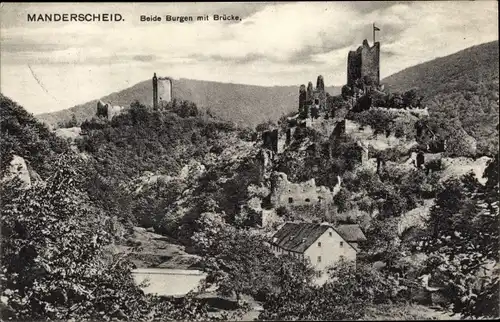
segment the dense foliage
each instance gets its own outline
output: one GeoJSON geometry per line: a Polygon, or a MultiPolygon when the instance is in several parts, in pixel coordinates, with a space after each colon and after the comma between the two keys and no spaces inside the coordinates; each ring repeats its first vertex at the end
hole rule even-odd
{"type": "MultiPolygon", "coordinates": [[[[152,110],[136,101],[122,114],[114,116],[111,121],[96,118],[82,123],[82,131],[85,135],[80,138],[76,142],[80,150],[90,155],[92,161],[88,176],[91,180],[89,192],[94,200],[103,208],[113,213],[121,219],[135,224],[147,227],[154,226],[157,230],[170,233],[180,225],[176,218],[168,219],[168,208],[188,186],[189,182],[176,179],[184,165],[193,160],[202,160],[210,152],[224,147],[221,137],[229,133],[236,133],[234,126],[230,123],[220,121],[199,113],[196,106],[190,102],[173,100],[166,110],[152,110]],[[171,178],[172,180],[159,179],[155,184],[141,183],[146,177],[147,173],[156,174],[163,178],[171,178]],[[140,188],[133,182],[137,181],[140,188]]],[[[228,199],[226,204],[231,203],[233,199],[228,199]]],[[[238,188],[244,187],[238,184],[238,188]]],[[[221,200],[226,200],[225,196],[221,200]]]]}
{"type": "Polygon", "coordinates": [[[126,261],[107,252],[105,247],[113,240],[113,226],[109,224],[109,219],[103,211],[95,207],[82,188],[85,179],[72,165],[79,162],[67,154],[59,158],[54,165],[58,169],[45,181],[25,190],[16,185],[15,181],[2,187],[1,227],[2,231],[1,289],[2,295],[6,297],[8,307],[1,310],[3,318],[46,320],[47,319],[108,320],[112,318],[140,320],[151,319],[206,319],[204,309],[198,304],[187,299],[180,307],[175,303],[145,295],[134,282],[130,271],[131,265],[126,261]]]}
{"type": "Polygon", "coordinates": [[[352,171],[361,161],[361,149],[354,140],[346,136],[338,138],[331,137],[325,140],[312,129],[307,129],[303,134],[297,129],[295,134],[297,141],[294,141],[292,147],[284,151],[277,163],[276,169],[287,174],[290,181],[295,182],[302,182],[314,178],[318,185],[324,185],[332,188],[338,184],[338,176],[348,171],[352,171]],[[301,141],[305,137],[312,141],[307,150],[298,152],[301,141]]]}
{"type": "MultiPolygon", "coordinates": [[[[281,286],[276,272],[291,259],[278,258],[273,254],[263,238],[259,235],[247,230],[239,229],[225,223],[220,215],[213,213],[204,213],[197,222],[199,230],[193,234],[194,250],[205,258],[204,265],[210,274],[208,282],[216,284],[220,293],[224,295],[235,295],[239,299],[241,294],[251,295],[255,298],[263,300],[271,294],[280,291],[281,286]]],[[[308,276],[305,264],[303,264],[304,278],[308,276]]]]}
{"type": "MultiPolygon", "coordinates": [[[[99,120],[85,121],[80,128],[87,134],[76,142],[81,151],[89,152],[99,162],[95,165],[97,170],[101,175],[122,180],[129,180],[145,171],[152,171],[164,174],[177,174],[185,161],[192,159],[200,159],[219,138],[218,132],[230,132],[234,130],[233,125],[208,118],[194,117],[188,113],[182,117],[175,113],[167,111],[154,111],[135,101],[126,113],[114,116],[110,122],[99,120]]],[[[194,112],[195,106],[182,102],[181,105],[191,106],[194,112]]]]}
{"type": "Polygon", "coordinates": [[[57,137],[45,126],[23,108],[8,98],[0,94],[0,129],[1,137],[0,152],[1,156],[0,171],[2,174],[6,170],[11,160],[13,155],[17,155],[25,159],[34,170],[44,177],[50,173],[53,168],[52,164],[59,154],[69,150],[68,144],[64,140],[57,137]]]}

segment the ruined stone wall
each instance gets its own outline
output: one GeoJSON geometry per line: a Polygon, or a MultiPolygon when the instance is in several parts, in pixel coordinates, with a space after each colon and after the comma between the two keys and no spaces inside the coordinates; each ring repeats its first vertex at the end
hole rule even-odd
{"type": "Polygon", "coordinates": [[[273,129],[275,130],[263,131],[262,136],[263,148],[273,151],[274,153],[278,153],[278,144],[279,134],[277,129],[273,129]]]}
{"type": "Polygon", "coordinates": [[[307,87],[306,94],[306,104],[308,105],[312,105],[314,97],[314,90],[312,82],[309,82],[307,87]]]}
{"type": "MultiPolygon", "coordinates": [[[[272,185],[271,202],[274,207],[286,206],[293,206],[322,204],[331,203],[336,192],[340,190],[335,188],[333,192],[325,186],[316,186],[315,180],[311,179],[305,182],[297,183],[293,183],[289,181],[287,175],[284,173],[279,172],[272,175],[272,185]]],[[[340,178],[338,184],[340,188],[340,178]]]]}
{"type": "Polygon", "coordinates": [[[299,113],[302,117],[303,115],[306,107],[307,97],[306,89],[305,85],[302,84],[299,89],[299,113]]]}
{"type": "Polygon", "coordinates": [[[368,162],[369,158],[369,150],[368,145],[360,141],[357,141],[358,151],[359,153],[358,160],[361,164],[365,164],[368,162]]]}
{"type": "Polygon", "coordinates": [[[317,90],[313,92],[314,101],[314,105],[322,111],[324,111],[326,108],[326,93],[325,91],[317,90]]]}
{"type": "Polygon", "coordinates": [[[324,80],[322,75],[318,75],[316,83],[316,88],[314,88],[312,82],[308,82],[307,89],[306,89],[305,85],[301,85],[299,89],[299,114],[300,118],[305,119],[310,117],[317,118],[319,114],[327,110],[327,94],[325,90],[324,80]]]}
{"type": "Polygon", "coordinates": [[[322,75],[319,75],[317,78],[317,82],[316,89],[320,91],[325,91],[324,80],[322,75]]]}
{"type": "Polygon", "coordinates": [[[96,116],[99,117],[104,117],[110,120],[116,115],[120,114],[126,111],[127,109],[126,107],[120,106],[113,106],[109,103],[105,103],[100,100],[97,103],[97,109],[96,116]]]}
{"type": "Polygon", "coordinates": [[[348,55],[347,70],[347,85],[352,88],[354,85],[357,79],[361,78],[361,53],[359,49],[356,51],[350,51],[348,55]]]}

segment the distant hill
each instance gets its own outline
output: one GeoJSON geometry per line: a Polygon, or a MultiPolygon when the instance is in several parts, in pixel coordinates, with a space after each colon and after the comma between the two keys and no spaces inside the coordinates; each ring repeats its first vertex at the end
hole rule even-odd
{"type": "Polygon", "coordinates": [[[418,88],[419,93],[424,96],[423,103],[428,106],[431,117],[447,120],[458,118],[464,130],[477,140],[479,149],[482,153],[493,154],[498,150],[498,140],[496,129],[499,119],[499,41],[491,42],[468,48],[459,52],[411,67],[381,80],[391,92],[401,92],[414,88],[418,88]]]}
{"type": "Polygon", "coordinates": [[[432,99],[435,95],[459,89],[463,89],[461,85],[466,81],[477,83],[487,83],[496,82],[498,91],[499,67],[499,41],[491,42],[471,47],[453,54],[410,67],[385,78],[381,82],[387,86],[391,91],[400,92],[413,88],[419,88],[420,92],[424,95],[426,100],[432,99]]]}
{"type": "MultiPolygon", "coordinates": [[[[299,86],[277,86],[269,87],[204,81],[188,79],[173,80],[173,98],[191,101],[197,104],[198,108],[208,109],[215,115],[225,120],[234,122],[240,125],[254,127],[258,124],[271,120],[276,121],[283,115],[298,110],[298,94],[299,86]]],[[[108,101],[113,105],[129,106],[135,99],[146,105],[152,105],[152,80],[146,80],[124,90],[102,97],[101,100],[108,101]]],[[[97,99],[61,111],[36,115],[41,120],[51,125],[55,125],[59,122],[68,122],[74,113],[78,122],[91,118],[95,115],[97,99]]],[[[332,95],[340,94],[340,87],[328,87],[327,91],[332,95]]]]}

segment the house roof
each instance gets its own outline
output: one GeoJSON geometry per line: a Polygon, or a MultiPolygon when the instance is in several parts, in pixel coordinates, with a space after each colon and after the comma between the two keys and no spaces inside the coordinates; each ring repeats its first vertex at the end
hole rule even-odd
{"type": "Polygon", "coordinates": [[[319,238],[330,226],[322,225],[311,223],[286,223],[273,237],[272,243],[283,249],[295,252],[303,252],[319,238]]]}
{"type": "Polygon", "coordinates": [[[340,225],[335,228],[336,230],[346,241],[351,242],[355,242],[366,241],[366,237],[361,229],[358,224],[346,224],[344,225],[340,225]]]}
{"type": "Polygon", "coordinates": [[[367,240],[358,225],[342,225],[338,227],[322,224],[300,222],[302,223],[287,223],[273,235],[272,244],[289,251],[303,253],[329,228],[334,229],[346,242],[355,242],[363,240],[367,240]],[[338,228],[340,227],[344,227],[340,230],[338,228]]]}

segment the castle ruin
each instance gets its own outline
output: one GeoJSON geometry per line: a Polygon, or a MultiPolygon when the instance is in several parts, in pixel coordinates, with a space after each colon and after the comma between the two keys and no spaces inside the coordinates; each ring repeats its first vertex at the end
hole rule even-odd
{"type": "Polygon", "coordinates": [[[97,105],[97,109],[96,116],[99,118],[103,117],[104,118],[108,120],[111,120],[115,115],[119,115],[127,110],[127,108],[122,106],[114,106],[109,103],[106,103],[100,100],[98,100],[97,105]]]}
{"type": "Polygon", "coordinates": [[[318,118],[320,113],[321,112],[326,110],[327,104],[326,105],[327,98],[325,90],[324,80],[322,74],[317,77],[316,87],[313,87],[312,81],[308,82],[307,88],[303,83],[299,89],[299,117],[302,119],[314,118],[318,118]]]}
{"type": "Polygon", "coordinates": [[[172,99],[172,79],[168,77],[157,77],[155,72],[152,80],[153,84],[153,109],[161,109],[165,107],[172,99]]]}
{"type": "Polygon", "coordinates": [[[333,197],[340,191],[341,183],[341,178],[338,176],[338,183],[332,190],[324,186],[317,186],[314,178],[311,179],[305,182],[297,183],[290,182],[287,175],[281,172],[277,172],[272,174],[271,204],[275,207],[286,206],[303,206],[330,203],[333,201],[333,197]]]}

